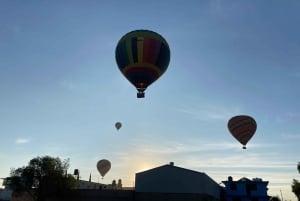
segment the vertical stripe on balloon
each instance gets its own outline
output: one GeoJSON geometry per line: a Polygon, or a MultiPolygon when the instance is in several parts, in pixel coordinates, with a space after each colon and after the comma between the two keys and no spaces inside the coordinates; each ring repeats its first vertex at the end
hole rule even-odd
{"type": "Polygon", "coordinates": [[[138,59],[138,63],[143,63],[143,49],[144,41],[144,37],[137,37],[137,47],[138,51],[137,52],[138,56],[137,54],[138,59]]]}

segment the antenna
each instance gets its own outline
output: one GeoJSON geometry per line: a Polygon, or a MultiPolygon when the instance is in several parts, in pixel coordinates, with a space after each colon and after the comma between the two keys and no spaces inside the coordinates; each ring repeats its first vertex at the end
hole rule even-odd
{"type": "Polygon", "coordinates": [[[280,189],[281,196],[281,200],[283,201],[283,199],[282,190],[280,189]]]}

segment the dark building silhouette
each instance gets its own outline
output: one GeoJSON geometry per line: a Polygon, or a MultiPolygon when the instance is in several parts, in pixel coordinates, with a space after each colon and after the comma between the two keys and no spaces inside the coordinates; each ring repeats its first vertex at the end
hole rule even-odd
{"type": "Polygon", "coordinates": [[[268,187],[267,189],[268,181],[263,181],[263,180],[259,178],[255,178],[251,180],[247,178],[244,177],[236,181],[233,181],[232,177],[228,177],[228,181],[222,181],[225,185],[225,201],[268,201],[270,198],[267,193],[268,187]]]}
{"type": "MultiPolygon", "coordinates": [[[[103,184],[92,182],[79,180],[79,186],[75,189],[63,192],[61,195],[49,197],[44,201],[130,201],[268,201],[267,188],[268,182],[258,178],[250,180],[246,178],[242,178],[237,181],[233,181],[232,177],[228,177],[228,181],[223,181],[226,187],[222,187],[211,178],[204,173],[191,170],[175,166],[172,162],[170,164],[164,165],[151,169],[142,172],[136,173],[135,184],[135,188],[122,187],[121,179],[112,181],[112,184],[103,184]]],[[[11,201],[29,201],[33,200],[25,193],[20,197],[12,197],[11,201]]]]}
{"type": "Polygon", "coordinates": [[[158,167],[145,171],[136,174],[135,185],[135,190],[136,200],[145,201],[156,200],[154,201],[165,200],[202,200],[209,201],[220,200],[221,186],[212,179],[204,173],[191,170],[175,166],[172,162],[169,164],[158,167]]]}

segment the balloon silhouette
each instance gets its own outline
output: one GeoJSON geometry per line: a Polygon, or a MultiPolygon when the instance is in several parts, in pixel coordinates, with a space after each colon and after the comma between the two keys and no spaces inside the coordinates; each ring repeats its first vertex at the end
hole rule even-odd
{"type": "Polygon", "coordinates": [[[103,160],[99,160],[97,164],[97,168],[99,172],[102,177],[103,178],[110,169],[111,168],[111,164],[110,161],[109,161],[105,159],[101,159],[103,160]]]}
{"type": "Polygon", "coordinates": [[[147,30],[135,30],[124,35],[119,41],[116,48],[115,55],[116,61],[119,68],[121,72],[128,80],[131,83],[135,86],[138,92],[137,95],[138,98],[142,98],[145,96],[144,93],[148,86],[158,79],[167,69],[169,64],[170,58],[170,50],[169,46],[167,42],[162,36],[155,32],[147,30]]]}
{"type": "Polygon", "coordinates": [[[116,129],[119,130],[122,126],[122,124],[120,122],[116,122],[115,125],[116,129]]]}
{"type": "Polygon", "coordinates": [[[256,121],[251,117],[246,115],[239,115],[231,118],[228,122],[228,128],[233,137],[237,140],[243,145],[243,149],[246,149],[246,145],[248,142],[252,137],[255,134],[257,127],[256,121]]]}

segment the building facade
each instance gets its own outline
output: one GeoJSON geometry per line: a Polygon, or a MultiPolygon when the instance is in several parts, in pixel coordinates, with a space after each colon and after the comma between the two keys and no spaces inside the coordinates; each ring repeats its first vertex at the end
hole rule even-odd
{"type": "Polygon", "coordinates": [[[4,186],[4,188],[0,188],[0,201],[9,201],[11,199],[12,191],[8,186],[9,182],[10,182],[10,178],[9,177],[7,178],[1,178],[3,181],[2,186],[4,186]]]}
{"type": "Polygon", "coordinates": [[[92,181],[78,180],[78,183],[75,189],[91,189],[108,190],[120,190],[124,187],[122,187],[122,182],[120,178],[117,183],[114,179],[112,182],[112,184],[105,184],[93,182],[92,181]]]}
{"type": "Polygon", "coordinates": [[[268,181],[264,181],[260,178],[255,178],[251,180],[247,178],[244,177],[236,181],[233,181],[232,177],[228,177],[228,180],[223,182],[225,186],[225,200],[228,201],[268,201],[270,197],[269,197],[267,193],[268,187],[267,189],[268,181]]]}
{"type": "Polygon", "coordinates": [[[173,165],[175,164],[171,162],[170,164],[165,165],[142,172],[136,173],[135,184],[135,188],[136,196],[137,200],[174,200],[176,197],[180,200],[208,200],[206,201],[220,200],[220,194],[221,186],[212,179],[204,173],[186,169],[179,167],[173,165]],[[143,196],[143,198],[139,197],[143,196]]]}

